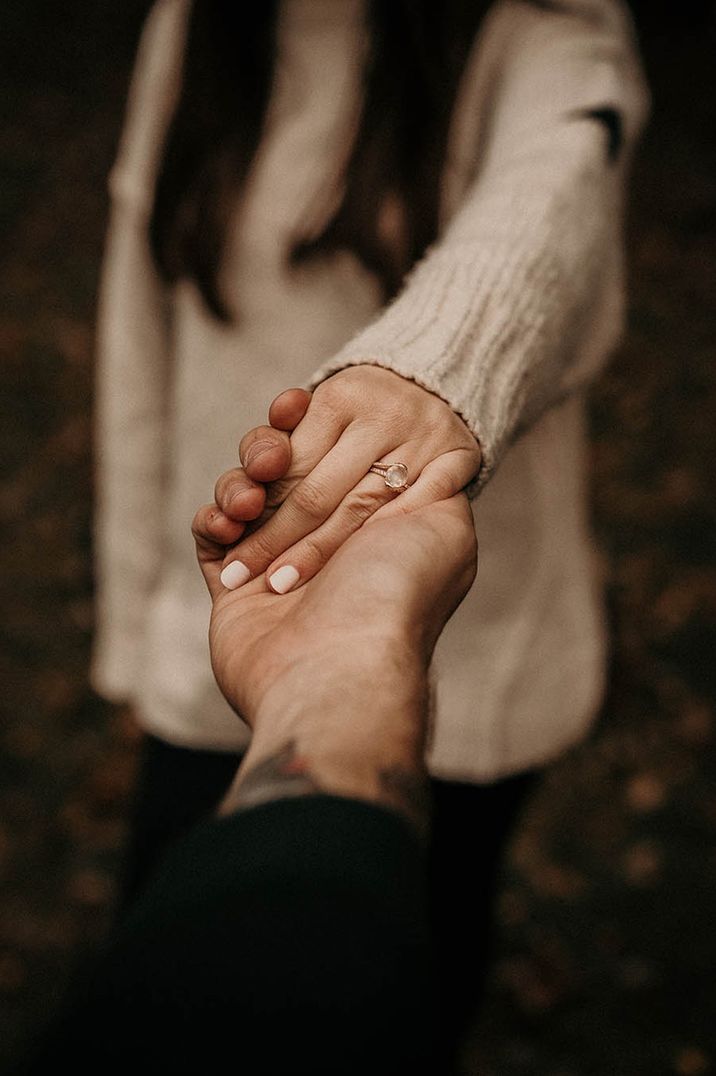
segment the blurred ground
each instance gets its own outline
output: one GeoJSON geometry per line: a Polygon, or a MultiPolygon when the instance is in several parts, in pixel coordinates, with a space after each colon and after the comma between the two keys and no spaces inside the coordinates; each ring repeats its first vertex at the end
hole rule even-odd
{"type": "MultiPolygon", "coordinates": [[[[614,638],[614,665],[609,697],[598,733],[546,775],[515,841],[500,900],[500,923],[489,995],[474,1037],[471,1068],[485,1076],[695,1076],[716,1071],[716,927],[713,916],[716,875],[715,693],[716,614],[714,430],[716,415],[716,93],[712,75],[714,36],[694,3],[671,25],[644,3],[644,46],[655,96],[656,114],[635,169],[630,232],[631,309],[628,339],[592,397],[594,515],[605,552],[614,638]]],[[[136,738],[126,717],[92,697],[85,682],[91,626],[90,524],[91,503],[90,420],[93,304],[106,208],[104,181],[116,140],[126,80],[144,2],[28,0],[5,11],[0,60],[0,216],[6,237],[0,256],[4,294],[0,326],[3,372],[0,414],[1,654],[4,715],[0,729],[0,1071],[56,1000],[73,965],[93,949],[109,920],[135,758],[136,738]]]]}

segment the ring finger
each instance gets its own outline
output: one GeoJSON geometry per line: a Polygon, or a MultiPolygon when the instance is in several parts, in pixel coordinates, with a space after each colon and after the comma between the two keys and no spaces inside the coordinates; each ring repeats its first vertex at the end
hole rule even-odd
{"type": "MultiPolygon", "coordinates": [[[[227,558],[222,580],[227,587],[233,589],[266,570],[269,565],[286,550],[322,527],[346,497],[362,479],[375,459],[374,446],[366,445],[365,432],[347,430],[338,442],[292,490],[271,518],[249,536],[235,546],[227,558]]],[[[394,496],[379,477],[371,475],[372,488],[376,483],[380,499],[371,498],[371,513],[394,496]]]]}

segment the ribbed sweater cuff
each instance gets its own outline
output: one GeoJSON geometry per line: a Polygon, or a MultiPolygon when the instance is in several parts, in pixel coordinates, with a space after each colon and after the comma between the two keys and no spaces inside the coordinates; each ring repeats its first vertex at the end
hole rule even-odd
{"type": "MultiPolygon", "coordinates": [[[[618,206],[595,150],[596,133],[588,130],[576,134],[585,156],[569,176],[549,192],[533,189],[531,198],[517,198],[507,182],[501,190],[489,189],[469,207],[473,222],[465,242],[456,242],[457,225],[438,248],[432,249],[410,275],[402,292],[381,316],[315,372],[311,387],[347,366],[370,364],[383,366],[435,393],[462,417],[481,446],[482,467],[470,490],[475,493],[488,481],[513,438],[561,395],[561,376],[578,358],[585,323],[599,298],[606,256],[614,237],[605,222],[606,201],[618,215],[618,206]]],[[[539,188],[539,176],[535,168],[535,187],[539,188]]]]}

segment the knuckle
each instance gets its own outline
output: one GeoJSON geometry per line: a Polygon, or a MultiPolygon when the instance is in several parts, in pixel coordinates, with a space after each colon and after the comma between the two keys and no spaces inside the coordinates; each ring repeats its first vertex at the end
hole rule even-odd
{"type": "Polygon", "coordinates": [[[291,495],[292,506],[296,513],[312,522],[321,522],[327,514],[326,505],[328,500],[325,490],[315,481],[303,481],[296,486],[291,495]]]}
{"type": "Polygon", "coordinates": [[[322,545],[319,539],[311,535],[307,535],[301,542],[298,552],[298,558],[304,567],[316,568],[320,566],[328,560],[328,554],[322,545]]]}
{"type": "Polygon", "coordinates": [[[355,378],[354,370],[350,368],[335,374],[319,385],[314,394],[314,403],[316,407],[325,410],[333,416],[340,415],[350,403],[354,401],[359,391],[355,378]]]}
{"type": "Polygon", "coordinates": [[[383,492],[369,489],[361,489],[353,492],[346,500],[343,507],[344,515],[351,526],[351,530],[357,529],[372,515],[387,502],[383,492]]]}
{"type": "Polygon", "coordinates": [[[463,419],[458,415],[453,412],[451,416],[452,424],[452,434],[457,448],[464,450],[473,455],[479,458],[480,452],[478,441],[463,419]]]}
{"type": "Polygon", "coordinates": [[[314,409],[325,407],[329,407],[341,394],[337,374],[320,383],[315,390],[312,402],[314,409]]]}
{"type": "Polygon", "coordinates": [[[340,424],[346,410],[350,405],[344,394],[332,389],[316,399],[313,410],[315,422],[323,429],[333,427],[340,424]]]}
{"type": "Polygon", "coordinates": [[[479,458],[481,454],[479,443],[473,434],[467,427],[462,420],[458,419],[459,426],[456,430],[455,438],[456,442],[456,447],[460,450],[464,451],[471,456],[479,458]]]}
{"type": "Polygon", "coordinates": [[[451,497],[456,490],[455,484],[448,473],[444,472],[440,472],[427,478],[424,489],[424,492],[431,501],[437,501],[451,497]]]}
{"type": "Polygon", "coordinates": [[[244,549],[241,550],[241,559],[253,563],[259,563],[264,564],[269,562],[276,556],[278,551],[273,542],[266,528],[261,528],[252,534],[244,549]]]}
{"type": "Polygon", "coordinates": [[[455,492],[459,489],[463,488],[474,479],[478,472],[482,461],[482,455],[478,443],[469,433],[467,443],[459,446],[449,454],[449,459],[445,460],[447,475],[451,480],[451,492],[455,492]]]}
{"type": "Polygon", "coordinates": [[[284,502],[296,487],[301,479],[299,476],[293,476],[271,482],[267,487],[266,505],[272,508],[276,508],[284,502]]]}

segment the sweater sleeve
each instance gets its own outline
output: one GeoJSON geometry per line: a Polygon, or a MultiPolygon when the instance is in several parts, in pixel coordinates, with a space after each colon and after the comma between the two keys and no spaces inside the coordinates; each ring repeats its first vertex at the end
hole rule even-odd
{"type": "Polygon", "coordinates": [[[476,166],[460,202],[437,240],[407,277],[403,290],[379,317],[314,374],[312,386],[346,366],[370,363],[389,368],[440,396],[463,418],[481,444],[482,466],[475,489],[487,482],[511,442],[547,408],[583,384],[599,370],[620,336],[623,320],[623,258],[622,223],[625,181],[631,152],[648,110],[648,98],[630,18],[619,0],[499,0],[489,12],[468,67],[478,67],[470,82],[481,87],[479,101],[461,101],[458,108],[477,109],[476,166]]]}
{"type": "Polygon", "coordinates": [[[115,702],[127,698],[136,674],[147,602],[160,557],[163,476],[166,454],[166,403],[169,374],[169,329],[166,298],[149,250],[147,221],[152,205],[154,181],[165,132],[178,87],[186,7],[184,0],[157,0],[142,32],[118,155],[109,179],[110,215],[98,301],[95,418],[96,483],[95,552],[97,630],[92,671],[93,684],[100,693],[115,702]]]}

